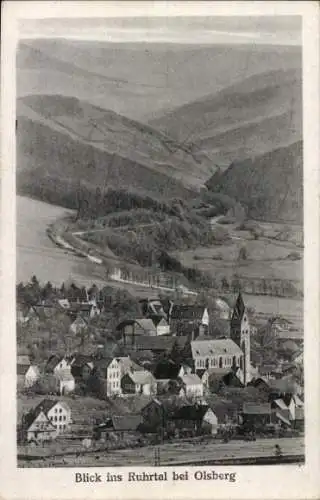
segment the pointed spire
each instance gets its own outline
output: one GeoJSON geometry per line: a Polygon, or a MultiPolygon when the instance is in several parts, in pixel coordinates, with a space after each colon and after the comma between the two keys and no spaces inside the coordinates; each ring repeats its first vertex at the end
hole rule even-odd
{"type": "Polygon", "coordinates": [[[245,306],[241,292],[240,290],[234,307],[233,314],[233,318],[236,318],[241,320],[244,314],[245,310],[245,306]]]}

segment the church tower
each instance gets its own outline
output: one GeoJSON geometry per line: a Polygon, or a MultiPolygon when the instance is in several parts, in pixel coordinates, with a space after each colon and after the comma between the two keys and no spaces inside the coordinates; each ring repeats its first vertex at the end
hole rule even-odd
{"type": "Polygon", "coordinates": [[[243,372],[245,386],[250,380],[250,327],[249,320],[245,305],[242,296],[240,291],[234,308],[231,320],[231,338],[241,349],[244,354],[243,361],[241,364],[240,368],[243,372]]]}

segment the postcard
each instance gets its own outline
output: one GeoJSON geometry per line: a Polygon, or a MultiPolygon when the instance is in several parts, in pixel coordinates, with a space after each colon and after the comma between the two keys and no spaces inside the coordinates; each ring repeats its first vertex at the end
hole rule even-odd
{"type": "Polygon", "coordinates": [[[319,493],[319,237],[319,6],[313,2],[4,2],[2,46],[2,168],[1,451],[1,499],[13,499],[147,498],[318,499],[319,493]]]}

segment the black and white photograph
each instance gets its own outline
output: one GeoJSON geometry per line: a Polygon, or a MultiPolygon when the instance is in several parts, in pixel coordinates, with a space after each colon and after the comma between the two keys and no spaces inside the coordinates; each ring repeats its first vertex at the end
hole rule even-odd
{"type": "MultiPolygon", "coordinates": [[[[19,468],[258,465],[304,464],[304,317],[303,136],[302,21],[300,16],[235,16],[181,17],[38,18],[19,20],[19,38],[16,54],[16,225],[17,462],[19,468]]],[[[165,482],[167,473],[158,472],[157,480],[165,482]]],[[[108,481],[117,481],[117,474],[110,474],[108,481]]],[[[131,481],[139,480],[139,474],[132,473],[131,481]]]]}

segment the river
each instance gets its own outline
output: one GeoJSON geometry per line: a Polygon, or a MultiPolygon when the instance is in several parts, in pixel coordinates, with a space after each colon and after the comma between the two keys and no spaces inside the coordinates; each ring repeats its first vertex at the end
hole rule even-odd
{"type": "Polygon", "coordinates": [[[60,218],[72,213],[72,211],[58,206],[52,205],[25,197],[17,196],[17,272],[17,282],[24,281],[28,281],[34,273],[41,282],[50,281],[57,286],[69,280],[74,281],[82,285],[90,285],[93,281],[97,283],[104,284],[105,282],[98,279],[94,276],[94,265],[91,278],[88,274],[88,264],[86,260],[80,258],[57,247],[47,236],[46,231],[49,224],[60,218]]]}

